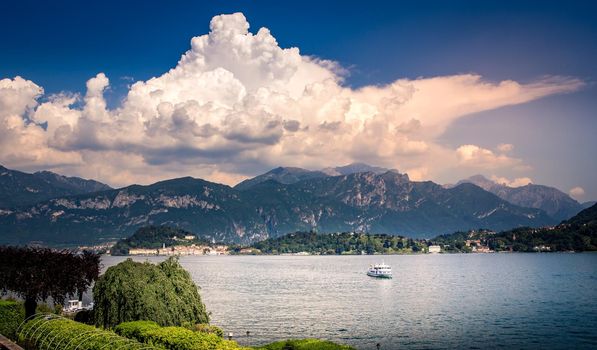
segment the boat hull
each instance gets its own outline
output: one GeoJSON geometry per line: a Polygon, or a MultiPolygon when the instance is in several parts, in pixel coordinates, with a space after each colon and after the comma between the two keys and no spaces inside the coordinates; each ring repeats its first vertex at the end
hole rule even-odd
{"type": "Polygon", "coordinates": [[[387,279],[391,279],[392,277],[392,275],[390,274],[377,274],[368,272],[367,275],[371,277],[378,278],[387,279]]]}

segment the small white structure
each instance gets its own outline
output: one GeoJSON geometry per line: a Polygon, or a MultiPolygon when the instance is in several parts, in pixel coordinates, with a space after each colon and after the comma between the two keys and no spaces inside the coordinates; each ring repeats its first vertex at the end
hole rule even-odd
{"type": "Polygon", "coordinates": [[[441,246],[437,245],[432,245],[428,247],[428,249],[429,253],[433,254],[440,253],[441,249],[441,246]]]}
{"type": "Polygon", "coordinates": [[[194,240],[195,238],[195,236],[193,235],[185,235],[184,238],[186,240],[194,240]]]}
{"type": "Polygon", "coordinates": [[[158,251],[157,249],[136,248],[135,248],[130,248],[128,254],[131,255],[157,255],[158,251]]]}
{"type": "Polygon", "coordinates": [[[63,309],[63,311],[68,312],[75,312],[83,309],[83,306],[82,301],[76,300],[68,300],[66,304],[63,309]]]}

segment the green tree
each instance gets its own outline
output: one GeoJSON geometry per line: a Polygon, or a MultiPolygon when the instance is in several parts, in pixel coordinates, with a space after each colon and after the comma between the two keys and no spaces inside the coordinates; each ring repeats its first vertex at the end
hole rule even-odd
{"type": "Polygon", "coordinates": [[[199,323],[209,323],[209,317],[199,295],[198,288],[192,280],[188,272],[181,267],[177,259],[172,257],[157,265],[147,262],[141,263],[135,262],[130,259],[108,269],[105,274],[99,277],[93,289],[94,299],[94,312],[95,324],[100,327],[109,328],[123,322],[141,320],[151,320],[162,326],[189,326],[199,323]]]}
{"type": "Polygon", "coordinates": [[[4,292],[10,291],[24,299],[25,313],[26,317],[34,316],[38,301],[45,301],[50,297],[57,303],[62,303],[67,296],[74,295],[81,296],[98,276],[100,259],[99,255],[90,252],[78,253],[66,250],[55,250],[47,248],[21,247],[0,246],[0,290],[4,292]]]}

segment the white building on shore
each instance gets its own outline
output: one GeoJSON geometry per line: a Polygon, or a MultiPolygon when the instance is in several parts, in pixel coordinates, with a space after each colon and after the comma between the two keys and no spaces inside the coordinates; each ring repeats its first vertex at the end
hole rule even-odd
{"type": "Polygon", "coordinates": [[[133,248],[129,249],[129,255],[146,255],[150,256],[154,255],[161,256],[170,256],[179,255],[183,256],[192,255],[225,255],[229,254],[228,250],[228,246],[222,245],[215,246],[199,245],[193,245],[188,246],[184,245],[178,245],[167,247],[164,245],[160,248],[156,249],[138,248],[133,248]]]}
{"type": "Polygon", "coordinates": [[[136,248],[133,248],[129,249],[129,255],[158,255],[158,249],[137,248],[136,248]]]}
{"type": "Polygon", "coordinates": [[[441,246],[437,245],[432,245],[428,247],[428,252],[432,254],[440,253],[441,251],[441,246]]]}

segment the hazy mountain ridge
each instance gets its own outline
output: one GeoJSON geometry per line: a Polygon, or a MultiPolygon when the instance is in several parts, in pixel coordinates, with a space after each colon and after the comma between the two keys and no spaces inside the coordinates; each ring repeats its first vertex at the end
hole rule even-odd
{"type": "Polygon", "coordinates": [[[134,185],[119,189],[90,194],[59,198],[40,203],[24,209],[0,215],[0,223],[6,230],[1,239],[12,243],[39,240],[46,242],[73,243],[82,243],[121,238],[130,234],[140,227],[154,224],[167,225],[188,229],[204,237],[219,240],[234,238],[238,241],[249,241],[259,239],[259,234],[266,231],[252,207],[241,200],[238,192],[227,186],[187,177],[163,181],[148,186],[134,185]]]}
{"type": "MultiPolygon", "coordinates": [[[[311,170],[295,167],[279,167],[271,170],[265,173],[243,181],[233,188],[240,190],[246,190],[257,184],[270,180],[273,180],[283,184],[292,184],[304,180],[332,176],[348,175],[356,173],[360,173],[371,172],[377,174],[382,174],[390,170],[385,168],[372,166],[362,163],[353,163],[345,166],[331,167],[325,168],[321,170],[311,170]]],[[[396,172],[396,170],[391,170],[396,172]]]]}
{"type": "Polygon", "coordinates": [[[279,167],[250,179],[245,180],[234,186],[235,189],[242,190],[248,189],[260,183],[270,180],[276,181],[283,184],[290,184],[309,179],[328,176],[329,175],[321,171],[313,171],[295,167],[279,167]]]}
{"type": "MultiPolygon", "coordinates": [[[[258,208],[262,213],[266,213],[269,221],[285,227],[287,232],[317,228],[321,232],[356,231],[400,234],[415,237],[430,237],[439,232],[449,232],[464,227],[491,227],[498,230],[525,225],[535,226],[554,222],[544,212],[534,209],[521,208],[506,202],[476,186],[464,185],[447,190],[432,182],[411,182],[407,175],[389,171],[380,175],[372,173],[358,173],[341,176],[320,178],[286,185],[271,181],[244,192],[262,203],[258,208]],[[266,193],[275,193],[275,203],[260,200],[266,193]],[[300,220],[292,213],[301,213],[300,220]]],[[[287,233],[278,231],[274,234],[287,233]]]]}
{"type": "Polygon", "coordinates": [[[583,205],[573,199],[568,195],[557,189],[552,187],[542,185],[530,184],[518,187],[510,187],[490,180],[481,175],[476,175],[467,179],[459,181],[458,184],[467,183],[472,183],[486,190],[511,203],[524,207],[541,209],[558,221],[567,219],[578,213],[583,209],[583,205]]]}
{"type": "Polygon", "coordinates": [[[0,208],[10,209],[15,207],[31,205],[35,203],[53,198],[100,191],[112,189],[109,186],[94,180],[88,180],[76,177],[68,177],[47,171],[38,172],[31,174],[6,168],[0,165],[0,208]]]}
{"type": "Polygon", "coordinates": [[[562,222],[559,226],[564,226],[568,225],[575,226],[585,226],[585,227],[589,226],[593,228],[593,231],[597,233],[597,204],[593,204],[593,205],[583,210],[579,213],[573,217],[569,219],[562,222]]]}
{"type": "Polygon", "coordinates": [[[515,206],[472,184],[463,184],[448,190],[432,182],[411,182],[406,174],[388,171],[382,174],[370,172],[305,179],[291,184],[284,184],[271,179],[257,184],[242,192],[228,186],[189,177],[163,181],[147,186],[133,185],[121,189],[57,198],[17,210],[0,213],[0,224],[5,230],[0,238],[3,242],[24,243],[33,240],[55,243],[86,243],[129,236],[139,227],[150,225],[168,225],[188,230],[206,238],[220,241],[250,243],[259,240],[301,230],[317,230],[321,232],[355,231],[398,234],[416,237],[431,237],[437,234],[482,227],[500,230],[522,226],[538,226],[555,223],[543,211],[515,206]]]}

